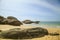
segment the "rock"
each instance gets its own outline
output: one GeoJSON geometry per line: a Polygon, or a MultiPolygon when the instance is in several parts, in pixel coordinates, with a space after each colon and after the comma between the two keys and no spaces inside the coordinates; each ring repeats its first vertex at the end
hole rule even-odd
{"type": "Polygon", "coordinates": [[[12,16],[7,16],[9,17],[5,18],[2,16],[0,16],[0,24],[4,24],[17,26],[23,25],[22,22],[21,22],[16,18],[12,16]]]}
{"type": "Polygon", "coordinates": [[[23,23],[28,24],[34,23],[30,20],[26,20],[24,21],[23,22],[23,23]]]}
{"type": "Polygon", "coordinates": [[[5,19],[1,22],[5,25],[6,24],[8,24],[8,22],[6,18],[4,18],[5,19]]]}
{"type": "Polygon", "coordinates": [[[17,18],[10,16],[8,17],[7,18],[8,24],[11,25],[18,26],[23,25],[22,22],[20,22],[17,18]]]}
{"type": "Polygon", "coordinates": [[[53,33],[49,33],[49,35],[54,36],[59,35],[59,33],[55,33],[57,32],[53,33]]]}
{"type": "Polygon", "coordinates": [[[23,23],[27,24],[36,23],[37,24],[41,21],[36,21],[27,20],[23,21],[23,23]]]}
{"type": "MultiPolygon", "coordinates": [[[[15,29],[11,29],[7,31],[1,33],[1,37],[3,38],[12,39],[17,39],[21,37],[24,38],[22,37],[24,34],[22,30],[19,28],[13,28],[15,29]]],[[[24,36],[24,37],[25,37],[26,36],[24,36]]]]}
{"type": "Polygon", "coordinates": [[[1,39],[1,34],[2,30],[0,30],[0,37],[1,39]]]}
{"type": "Polygon", "coordinates": [[[3,24],[3,22],[2,22],[5,18],[2,16],[0,16],[0,24],[3,24]]]}
{"type": "Polygon", "coordinates": [[[24,25],[19,21],[14,21],[7,23],[10,25],[17,26],[24,25]]]}
{"type": "Polygon", "coordinates": [[[6,17],[8,18],[3,18],[5,19],[1,22],[4,24],[12,25],[17,26],[23,25],[22,22],[20,22],[17,18],[10,16],[6,17]]]}
{"type": "Polygon", "coordinates": [[[23,30],[19,28],[17,28],[11,29],[1,33],[1,37],[3,38],[16,39],[27,39],[39,37],[42,37],[48,34],[48,31],[46,29],[38,27],[39,28],[36,28],[24,29],[23,30]]]}
{"type": "Polygon", "coordinates": [[[37,27],[35,28],[27,29],[27,31],[33,33],[31,32],[36,33],[48,35],[48,33],[47,29],[41,28],[42,27],[37,27]]]}
{"type": "Polygon", "coordinates": [[[12,19],[16,20],[18,19],[12,16],[8,16],[7,19],[12,19]]]}
{"type": "Polygon", "coordinates": [[[39,24],[40,21],[36,21],[33,23],[39,24]]]}
{"type": "Polygon", "coordinates": [[[3,31],[1,30],[0,30],[1,33],[3,31]]]}

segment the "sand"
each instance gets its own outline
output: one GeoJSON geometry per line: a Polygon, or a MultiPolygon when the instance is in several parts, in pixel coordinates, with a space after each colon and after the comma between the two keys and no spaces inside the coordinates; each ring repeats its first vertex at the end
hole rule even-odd
{"type": "MultiPolygon", "coordinates": [[[[32,28],[32,26],[24,26],[26,25],[21,26],[17,26],[5,25],[0,25],[0,30],[1,30],[5,31],[10,29],[13,28],[20,28],[25,29],[32,28]]],[[[37,38],[29,39],[25,39],[28,40],[60,40],[60,35],[53,36],[49,35],[45,35],[47,36],[37,38]]],[[[55,33],[56,32],[60,34],[60,28],[45,28],[47,29],[49,33],[55,33]]],[[[4,39],[0,38],[0,40],[12,40],[10,39],[4,39]]]]}

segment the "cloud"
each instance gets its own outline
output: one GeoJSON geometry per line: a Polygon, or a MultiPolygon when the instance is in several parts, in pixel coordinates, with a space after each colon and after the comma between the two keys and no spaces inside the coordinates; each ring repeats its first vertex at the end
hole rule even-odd
{"type": "Polygon", "coordinates": [[[40,5],[53,10],[53,11],[57,11],[55,12],[60,13],[60,7],[55,7],[57,6],[52,5],[45,1],[40,1],[42,0],[38,1],[40,0],[35,0],[32,4],[40,5]]]}
{"type": "MultiPolygon", "coordinates": [[[[47,8],[52,9],[52,10],[57,12],[60,13],[60,7],[56,7],[57,6],[52,5],[45,1],[42,1],[42,0],[39,1],[39,0],[3,0],[5,2],[5,8],[12,9],[13,10],[14,9],[14,10],[17,9],[18,10],[20,8],[21,10],[20,11],[22,10],[21,8],[23,8],[23,6],[25,7],[25,4],[26,4],[26,8],[29,4],[36,4],[37,5],[43,6],[47,8]],[[24,4],[24,5],[23,4],[24,4]]],[[[4,6],[3,6],[4,9],[4,6]]],[[[31,7],[31,6],[30,7],[31,7]]]]}
{"type": "Polygon", "coordinates": [[[1,11],[3,12],[1,13],[2,15],[6,15],[7,16],[7,13],[9,15],[15,16],[18,17],[21,16],[23,19],[26,19],[26,18],[28,19],[31,18],[31,19],[38,19],[39,21],[41,18],[42,20],[46,20],[47,19],[48,20],[49,17],[53,18],[52,17],[55,17],[55,16],[53,16],[53,15],[56,15],[54,14],[55,11],[56,13],[60,13],[60,8],[50,4],[51,4],[45,1],[42,1],[42,0],[2,0],[3,2],[2,3],[1,11]],[[39,6],[42,6],[40,7],[41,9],[38,8],[32,7],[32,5],[29,4],[34,4],[39,6]],[[49,9],[48,10],[53,11],[53,12],[48,12],[47,11],[45,12],[45,10],[49,9]],[[44,9],[44,8],[47,8],[47,9],[44,9]],[[4,13],[4,14],[2,14],[2,13],[4,13]],[[39,12],[38,9],[39,9],[39,12]],[[43,8],[43,7],[45,7],[43,8]],[[23,16],[25,16],[23,17],[23,16]],[[41,7],[42,7],[42,8],[41,7]],[[43,10],[42,10],[43,9],[43,10]],[[52,15],[53,14],[53,15],[52,15]],[[52,16],[52,17],[51,17],[52,16]],[[48,18],[47,18],[48,17],[48,18]],[[46,18],[46,19],[45,19],[46,18]]]}

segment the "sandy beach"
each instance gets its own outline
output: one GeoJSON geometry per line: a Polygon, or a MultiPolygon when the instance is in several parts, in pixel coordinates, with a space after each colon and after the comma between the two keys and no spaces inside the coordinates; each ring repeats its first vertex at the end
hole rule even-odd
{"type": "MultiPolygon", "coordinates": [[[[60,35],[52,36],[50,35],[45,35],[47,36],[37,38],[29,39],[26,40],[60,40],[60,35]]],[[[26,26],[23,26],[25,25],[18,27],[20,26],[16,26],[6,25],[0,25],[0,30],[4,30],[2,31],[8,30],[12,28],[20,28],[24,29],[29,28],[33,28],[29,26],[30,27],[26,26]]],[[[59,33],[60,34],[60,28],[45,28],[47,29],[49,33],[59,33]]],[[[1,39],[0,37],[0,40],[8,40],[6,39],[1,39]]]]}

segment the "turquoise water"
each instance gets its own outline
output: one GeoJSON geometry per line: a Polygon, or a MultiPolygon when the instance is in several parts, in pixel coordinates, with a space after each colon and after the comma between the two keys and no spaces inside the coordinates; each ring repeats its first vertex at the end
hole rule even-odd
{"type": "Polygon", "coordinates": [[[60,22],[40,22],[39,25],[50,27],[60,27],[60,22]]]}
{"type": "Polygon", "coordinates": [[[60,22],[41,22],[38,24],[42,24],[53,25],[60,25],[60,22]]]}
{"type": "Polygon", "coordinates": [[[56,28],[60,28],[60,22],[41,22],[38,24],[34,24],[36,23],[30,24],[24,24],[29,27],[30,26],[37,27],[41,27],[46,28],[47,27],[56,28]]]}

